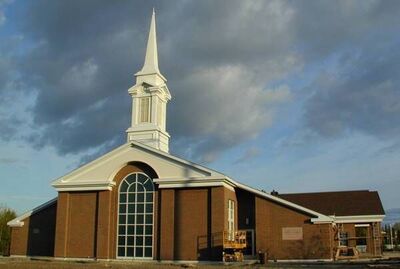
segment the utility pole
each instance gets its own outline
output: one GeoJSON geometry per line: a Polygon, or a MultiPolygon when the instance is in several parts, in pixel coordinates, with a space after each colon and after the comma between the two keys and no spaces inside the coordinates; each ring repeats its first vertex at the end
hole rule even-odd
{"type": "Polygon", "coordinates": [[[392,226],[392,222],[390,225],[389,223],[390,233],[391,246],[391,250],[394,250],[393,239],[392,226]]]}

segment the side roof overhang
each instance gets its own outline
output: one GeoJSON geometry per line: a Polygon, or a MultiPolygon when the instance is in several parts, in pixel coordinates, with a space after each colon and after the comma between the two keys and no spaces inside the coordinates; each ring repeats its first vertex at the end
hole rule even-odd
{"type": "Polygon", "coordinates": [[[57,198],[53,198],[53,199],[43,204],[42,204],[35,208],[31,210],[26,212],[14,219],[6,223],[10,227],[23,227],[24,223],[24,221],[23,220],[31,216],[32,215],[41,211],[56,203],[57,202],[57,198]]]}
{"type": "Polygon", "coordinates": [[[330,216],[333,220],[334,218],[335,223],[367,223],[378,222],[382,222],[386,215],[355,215],[353,216],[330,216]]]}

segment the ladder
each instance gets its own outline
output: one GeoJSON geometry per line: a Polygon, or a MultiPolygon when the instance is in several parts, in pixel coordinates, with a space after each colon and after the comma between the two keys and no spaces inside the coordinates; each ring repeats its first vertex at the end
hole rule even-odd
{"type": "Polygon", "coordinates": [[[374,255],[376,256],[380,256],[381,254],[381,235],[380,226],[378,222],[374,222],[372,225],[373,233],[373,237],[374,251],[374,255]]]}

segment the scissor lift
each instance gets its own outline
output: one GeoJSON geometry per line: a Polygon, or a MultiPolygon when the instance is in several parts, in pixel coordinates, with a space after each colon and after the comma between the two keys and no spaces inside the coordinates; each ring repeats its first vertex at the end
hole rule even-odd
{"type": "Polygon", "coordinates": [[[233,261],[242,262],[243,260],[243,251],[246,247],[247,246],[246,239],[246,231],[231,231],[233,232],[224,231],[223,236],[223,261],[226,262],[235,262],[233,261]]]}

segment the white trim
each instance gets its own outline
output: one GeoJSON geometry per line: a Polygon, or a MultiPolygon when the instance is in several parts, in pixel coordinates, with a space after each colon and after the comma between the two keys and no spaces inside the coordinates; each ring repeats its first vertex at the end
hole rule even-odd
{"type": "Polygon", "coordinates": [[[24,222],[23,220],[29,217],[33,214],[38,212],[46,208],[51,205],[57,201],[57,197],[49,201],[40,205],[37,207],[31,210],[26,212],[14,219],[6,223],[10,227],[22,227],[24,226],[24,222]]]}
{"type": "Polygon", "coordinates": [[[227,218],[228,226],[228,240],[234,240],[235,236],[234,234],[235,230],[235,210],[235,203],[233,200],[229,199],[228,200],[228,209],[227,207],[228,215],[228,220],[227,218]]]}
{"type": "Polygon", "coordinates": [[[386,215],[356,215],[352,216],[329,216],[333,218],[336,223],[359,223],[378,222],[382,222],[385,216],[386,215]]]}
{"type": "Polygon", "coordinates": [[[355,224],[355,227],[368,227],[371,225],[369,224],[355,224]]]}
{"type": "MultiPolygon", "coordinates": [[[[103,164],[103,161],[108,161],[113,159],[117,156],[120,151],[123,151],[128,147],[129,143],[126,143],[116,148],[111,151],[92,161],[88,163],[83,165],[61,177],[53,181],[51,185],[56,188],[67,184],[71,180],[73,181],[81,172],[86,171],[90,171],[95,169],[99,166],[103,164]]],[[[78,181],[76,184],[79,185],[78,181]]]]}
{"type": "Polygon", "coordinates": [[[108,175],[104,175],[104,178],[98,178],[95,180],[88,178],[82,178],[84,173],[90,172],[110,161],[117,158],[122,154],[129,152],[132,148],[152,154],[156,156],[170,160],[180,165],[190,166],[190,169],[200,174],[204,174],[207,176],[215,176],[226,177],[223,174],[192,162],[184,160],[136,141],[131,141],[120,146],[100,157],[88,163],[53,181],[51,185],[58,191],[73,191],[96,190],[111,190],[115,183],[113,183],[113,176],[119,171],[114,171],[108,175]]]}
{"type": "Polygon", "coordinates": [[[180,158],[159,150],[136,141],[132,141],[129,143],[132,147],[136,146],[140,148],[145,149],[154,153],[158,155],[160,155],[166,158],[171,159],[179,163],[188,165],[189,166],[193,168],[195,168],[201,171],[206,172],[211,175],[225,176],[225,175],[217,171],[208,168],[198,164],[180,158]]]}
{"type": "Polygon", "coordinates": [[[224,178],[211,176],[209,177],[205,177],[183,178],[161,178],[153,179],[154,183],[158,184],[160,189],[173,188],[187,188],[210,187],[215,187],[222,186],[232,191],[234,191],[235,184],[234,186],[225,176],[224,178]]]}
{"type": "MultiPolygon", "coordinates": [[[[91,258],[81,258],[65,257],[54,257],[52,258],[56,261],[83,261],[92,262],[96,262],[97,259],[95,257],[91,258]]],[[[29,255],[28,257],[30,257],[29,255]]]]}
{"type": "Polygon", "coordinates": [[[71,182],[65,182],[61,184],[52,184],[55,189],[60,192],[65,191],[87,191],[108,190],[112,190],[116,183],[114,182],[94,181],[86,182],[80,181],[79,183],[71,182]]]}
{"type": "MultiPolygon", "coordinates": [[[[154,237],[155,229],[155,213],[154,215],[155,207],[155,186],[153,180],[146,174],[142,172],[134,172],[125,176],[123,180],[120,183],[118,189],[117,219],[116,228],[117,229],[116,236],[116,259],[121,260],[154,260],[154,253],[155,241],[154,243],[155,235],[154,237]],[[120,207],[121,187],[128,177],[134,175],[135,177],[135,183],[128,184],[128,187],[126,193],[126,203],[128,203],[128,198],[129,194],[128,190],[130,185],[137,184],[138,180],[138,175],[143,175],[147,178],[146,183],[150,179],[152,186],[152,190],[148,192],[146,191],[143,192],[143,212],[138,212],[137,207],[138,202],[137,201],[138,194],[137,190],[134,192],[135,196],[135,211],[132,215],[143,214],[143,224],[140,225],[143,226],[143,233],[141,236],[143,239],[142,247],[144,256],[146,247],[145,243],[146,233],[146,226],[151,226],[146,223],[146,216],[148,212],[146,212],[146,205],[149,204],[146,200],[146,194],[151,192],[153,196],[152,203],[151,201],[152,209],[152,222],[151,224],[152,228],[152,232],[151,236],[152,240],[151,247],[151,257],[120,256],[118,255],[119,251],[118,252],[119,247],[123,246],[126,254],[127,250],[128,224],[129,215],[128,204],[126,205],[125,220],[125,242],[124,246],[119,245],[119,237],[123,235],[119,235],[120,217],[120,207]]],[[[133,256],[136,252],[136,240],[137,236],[136,232],[137,222],[136,223],[136,216],[134,225],[135,229],[133,240],[133,256]]],[[[142,184],[145,191],[144,183],[142,184]]]]}

